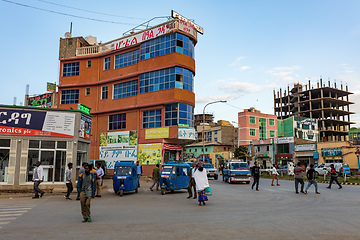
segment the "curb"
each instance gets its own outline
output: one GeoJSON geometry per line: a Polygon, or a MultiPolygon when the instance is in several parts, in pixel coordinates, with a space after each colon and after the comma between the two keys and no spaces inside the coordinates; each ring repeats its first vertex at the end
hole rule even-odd
{"type": "MultiPolygon", "coordinates": [[[[360,183],[353,183],[345,182],[341,182],[342,185],[360,185],[360,183]]],[[[329,184],[329,181],[318,181],[318,183],[324,183],[329,184]]]]}

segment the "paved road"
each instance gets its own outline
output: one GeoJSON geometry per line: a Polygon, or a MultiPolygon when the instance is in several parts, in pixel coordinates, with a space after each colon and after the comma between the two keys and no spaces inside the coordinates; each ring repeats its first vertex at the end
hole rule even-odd
{"type": "Polygon", "coordinates": [[[185,190],[167,194],[163,196],[158,192],[149,192],[150,183],[143,183],[138,194],[127,194],[120,198],[109,189],[103,193],[103,198],[91,201],[93,223],[81,223],[82,218],[78,201],[66,201],[63,196],[45,196],[41,199],[18,198],[10,199],[0,199],[0,239],[83,239],[87,233],[89,239],[181,239],[316,239],[360,239],[358,227],[360,210],[360,186],[345,186],[339,191],[335,186],[330,190],[325,188],[326,184],[319,184],[320,195],[315,195],[313,185],[309,191],[309,195],[296,195],[294,191],[294,181],[280,181],[281,186],[271,187],[269,179],[260,179],[260,191],[251,190],[250,185],[225,183],[220,180],[209,180],[214,193],[205,206],[198,206],[197,201],[192,199],[186,199],[187,195],[185,190]]]}

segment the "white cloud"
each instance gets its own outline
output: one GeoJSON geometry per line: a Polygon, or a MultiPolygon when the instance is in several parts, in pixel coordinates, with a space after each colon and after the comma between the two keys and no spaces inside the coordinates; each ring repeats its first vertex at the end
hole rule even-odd
{"type": "Polygon", "coordinates": [[[340,64],[340,65],[343,69],[343,70],[346,74],[353,73],[354,73],[354,70],[350,67],[349,66],[349,65],[345,63],[346,64],[340,64]]]}
{"type": "Polygon", "coordinates": [[[297,74],[294,72],[302,67],[298,66],[293,66],[291,67],[277,67],[270,69],[272,70],[267,71],[267,73],[275,77],[277,81],[278,80],[279,80],[283,82],[297,82],[302,78],[297,74]]]}
{"type": "Polygon", "coordinates": [[[242,56],[241,56],[237,58],[234,61],[228,65],[231,67],[234,67],[235,69],[243,71],[244,70],[250,69],[252,67],[248,66],[242,66],[244,65],[240,62],[244,59],[246,58],[242,56]]]}
{"type": "Polygon", "coordinates": [[[263,90],[263,87],[251,83],[245,82],[229,81],[226,85],[225,81],[224,84],[219,87],[221,90],[233,92],[237,93],[242,95],[246,93],[251,93],[258,92],[263,90]]]}

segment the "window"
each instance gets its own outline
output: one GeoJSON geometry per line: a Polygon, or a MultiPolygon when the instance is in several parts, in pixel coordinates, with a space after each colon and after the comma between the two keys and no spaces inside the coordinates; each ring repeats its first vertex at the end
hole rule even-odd
{"type": "Polygon", "coordinates": [[[133,96],[137,95],[138,89],[138,80],[133,80],[131,81],[124,82],[122,83],[114,84],[114,88],[113,99],[115,99],[133,96]]]}
{"type": "Polygon", "coordinates": [[[89,96],[90,94],[90,88],[86,88],[85,93],[86,96],[89,96]]]}
{"type": "Polygon", "coordinates": [[[218,138],[214,138],[214,141],[218,141],[218,138]]]}
{"type": "Polygon", "coordinates": [[[250,129],[250,136],[256,136],[256,132],[255,129],[250,129]]]}
{"type": "Polygon", "coordinates": [[[91,66],[91,60],[88,60],[87,63],[87,68],[90,68],[91,66]]]}
{"type": "Polygon", "coordinates": [[[111,59],[111,57],[106,57],[104,60],[104,70],[106,70],[110,69],[111,59]]]}
{"type": "Polygon", "coordinates": [[[161,109],[155,109],[153,110],[143,111],[143,128],[150,128],[161,127],[161,109]]]}
{"type": "Polygon", "coordinates": [[[269,125],[271,126],[275,126],[275,120],[273,119],[269,119],[269,125]]]}
{"type": "Polygon", "coordinates": [[[197,152],[197,149],[195,149],[195,152],[197,152]]]}
{"type": "Polygon", "coordinates": [[[9,162],[10,144],[10,139],[0,139],[0,182],[7,182],[7,177],[9,162]]]}
{"type": "Polygon", "coordinates": [[[264,140],[267,138],[266,134],[267,136],[266,131],[266,119],[264,118],[259,118],[259,140],[264,140]]]}
{"type": "Polygon", "coordinates": [[[138,63],[139,55],[139,49],[138,49],[124,53],[120,53],[122,54],[115,55],[115,69],[116,69],[132,65],[138,63]]]}
{"type": "Polygon", "coordinates": [[[250,122],[251,124],[255,124],[255,117],[251,117],[250,115],[250,122]]]}
{"type": "Polygon", "coordinates": [[[79,101],[79,89],[74,89],[76,90],[62,90],[61,93],[61,104],[69,104],[78,103],[79,101]]]}
{"type": "Polygon", "coordinates": [[[177,67],[173,67],[171,68],[163,69],[145,73],[140,74],[140,81],[139,92],[142,93],[150,92],[168,89],[177,88],[186,90],[193,91],[193,73],[185,68],[177,67]]]}
{"type": "Polygon", "coordinates": [[[214,132],[214,134],[215,136],[218,132],[216,129],[214,132]]]}
{"type": "Polygon", "coordinates": [[[68,45],[72,45],[72,39],[69,39],[68,41],[68,45]]]}
{"type": "Polygon", "coordinates": [[[267,151],[271,150],[270,149],[269,145],[268,147],[267,145],[267,151]]]}
{"type": "Polygon", "coordinates": [[[124,129],[126,128],[126,113],[122,113],[122,114],[109,115],[109,130],[113,130],[124,129]]]}
{"type": "Polygon", "coordinates": [[[275,136],[275,131],[274,130],[270,130],[269,132],[269,136],[270,138],[274,138],[275,136]]]}
{"type": "Polygon", "coordinates": [[[101,87],[101,99],[107,99],[108,97],[108,86],[105,86],[101,87]]]}
{"type": "Polygon", "coordinates": [[[189,56],[195,59],[194,49],[194,45],[191,39],[188,37],[179,33],[173,33],[158,38],[147,41],[141,44],[140,60],[143,60],[163,55],[175,52],[178,52],[189,56]]]}
{"type": "Polygon", "coordinates": [[[258,152],[260,152],[260,146],[258,146],[257,149],[258,152]]]}
{"type": "Polygon", "coordinates": [[[79,74],[79,62],[74,62],[70,63],[64,63],[63,66],[63,77],[74,76],[78,76],[79,74]]]}
{"type": "Polygon", "coordinates": [[[178,124],[186,124],[193,128],[194,124],[194,107],[190,105],[178,103],[174,103],[176,104],[171,104],[165,105],[165,126],[178,126],[178,124]]]}

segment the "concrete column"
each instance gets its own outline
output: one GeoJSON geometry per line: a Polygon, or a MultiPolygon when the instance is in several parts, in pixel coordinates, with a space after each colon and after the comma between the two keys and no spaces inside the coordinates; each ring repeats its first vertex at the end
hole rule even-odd
{"type": "Polygon", "coordinates": [[[15,185],[16,162],[17,154],[19,146],[17,139],[11,139],[10,145],[9,160],[8,168],[7,183],[9,185],[15,185]]]}
{"type": "Polygon", "coordinates": [[[19,184],[21,185],[26,184],[27,180],[27,174],[28,156],[28,151],[29,141],[30,140],[26,139],[22,141],[21,155],[20,160],[19,178],[19,184]]]}

